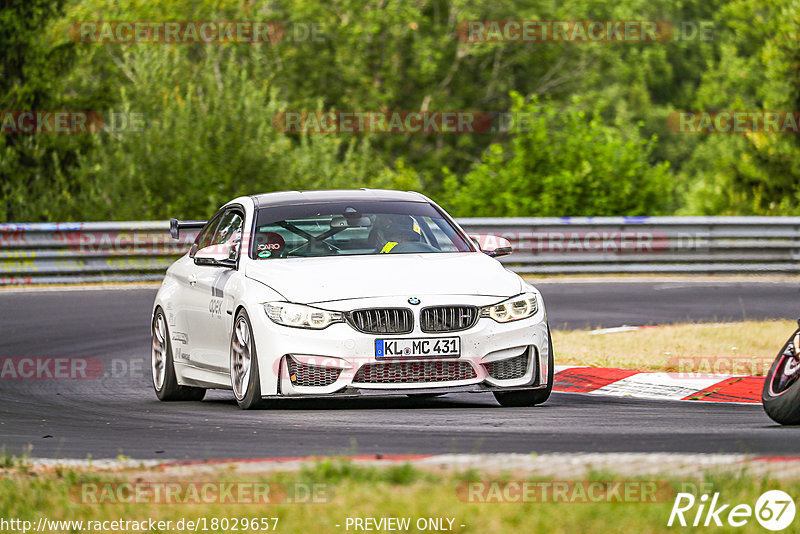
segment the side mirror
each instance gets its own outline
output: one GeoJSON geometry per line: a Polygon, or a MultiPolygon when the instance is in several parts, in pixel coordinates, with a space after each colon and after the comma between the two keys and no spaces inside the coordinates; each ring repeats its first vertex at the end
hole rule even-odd
{"type": "Polygon", "coordinates": [[[235,268],[237,261],[237,244],[223,244],[221,245],[212,245],[201,249],[197,251],[194,257],[194,261],[196,265],[214,266],[230,268],[235,268]]]}
{"type": "Polygon", "coordinates": [[[499,257],[511,254],[514,251],[510,241],[505,238],[487,234],[475,234],[470,236],[477,245],[481,251],[491,257],[499,257]]]}

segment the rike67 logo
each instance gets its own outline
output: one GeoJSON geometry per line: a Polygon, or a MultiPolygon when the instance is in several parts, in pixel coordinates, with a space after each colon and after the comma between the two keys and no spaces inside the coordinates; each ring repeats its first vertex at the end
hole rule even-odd
{"type": "Polygon", "coordinates": [[[725,525],[732,527],[741,527],[747,524],[754,517],[759,524],[766,529],[773,531],[781,531],[791,525],[795,517],[796,510],[793,498],[783,491],[777,490],[771,490],[762,494],[757,500],[753,508],[748,504],[738,504],[734,505],[722,502],[718,491],[711,496],[704,494],[697,498],[691,493],[677,493],[671,512],[667,526],[718,527],[725,525]]]}

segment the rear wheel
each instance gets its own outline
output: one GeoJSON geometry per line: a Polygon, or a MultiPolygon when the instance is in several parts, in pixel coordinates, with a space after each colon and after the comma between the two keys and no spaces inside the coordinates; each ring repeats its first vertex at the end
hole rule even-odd
{"type": "Polygon", "coordinates": [[[151,327],[152,340],[151,351],[151,367],[154,390],[159,400],[164,401],[201,401],[205,395],[206,389],[179,385],[175,373],[172,352],[171,342],[165,317],[162,309],[157,307],[151,327]]]}
{"type": "Polygon", "coordinates": [[[780,424],[789,425],[800,425],[800,353],[800,330],[797,330],[785,344],[772,365],[765,379],[762,395],[762,400],[764,408],[769,417],[780,424]]]}
{"type": "Polygon", "coordinates": [[[509,391],[505,392],[498,391],[494,392],[494,396],[501,406],[508,407],[521,407],[532,406],[544,403],[548,400],[553,388],[554,362],[554,355],[551,336],[548,327],[548,341],[549,345],[548,356],[548,379],[546,387],[542,389],[530,390],[509,391]]]}
{"type": "Polygon", "coordinates": [[[247,312],[243,309],[236,314],[231,343],[231,378],[232,388],[239,407],[246,410],[261,407],[263,403],[261,396],[259,371],[255,343],[253,337],[251,324],[247,312]]]}

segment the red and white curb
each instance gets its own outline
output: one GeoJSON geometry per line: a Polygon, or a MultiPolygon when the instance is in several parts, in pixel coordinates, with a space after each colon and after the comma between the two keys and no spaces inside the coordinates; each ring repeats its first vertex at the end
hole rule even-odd
{"type": "Polygon", "coordinates": [[[572,366],[555,366],[554,391],[637,398],[749,404],[761,402],[761,393],[765,377],[721,375],[694,373],[643,372],[632,370],[607,368],[572,366]]]}

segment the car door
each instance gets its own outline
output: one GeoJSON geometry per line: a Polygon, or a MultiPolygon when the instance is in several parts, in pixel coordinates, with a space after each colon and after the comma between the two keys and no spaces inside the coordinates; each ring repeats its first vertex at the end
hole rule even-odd
{"type": "Polygon", "coordinates": [[[201,351],[204,343],[202,322],[205,322],[209,304],[208,293],[201,290],[198,286],[198,281],[209,267],[197,265],[194,261],[194,257],[197,251],[211,244],[223,213],[219,211],[201,231],[196,238],[190,250],[187,260],[176,274],[180,288],[180,296],[177,300],[179,308],[178,312],[182,315],[184,327],[187,335],[187,345],[183,352],[182,359],[196,365],[196,352],[201,351]]]}
{"type": "MultiPolygon", "coordinates": [[[[236,268],[202,265],[195,265],[196,281],[193,285],[193,314],[190,327],[191,335],[195,342],[192,347],[191,360],[195,366],[218,372],[227,372],[229,363],[229,345],[232,321],[233,296],[226,293],[225,288],[231,278],[237,274],[236,268]]],[[[242,236],[243,222],[243,212],[239,207],[227,208],[222,214],[210,242],[203,245],[224,247],[231,245],[236,247],[238,256],[242,236]]]]}

